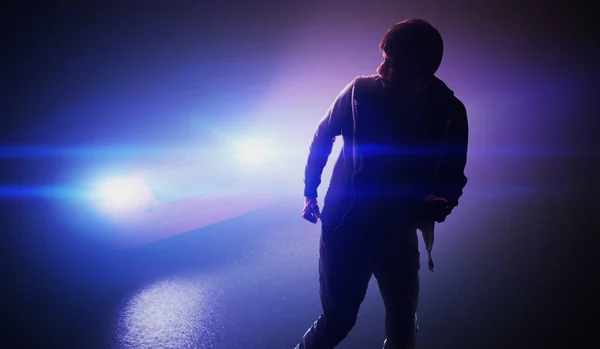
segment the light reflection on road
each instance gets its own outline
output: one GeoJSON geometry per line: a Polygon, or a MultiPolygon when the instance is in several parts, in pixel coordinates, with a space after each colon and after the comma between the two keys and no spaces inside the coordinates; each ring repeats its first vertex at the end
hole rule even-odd
{"type": "Polygon", "coordinates": [[[149,285],[137,293],[127,304],[121,314],[118,323],[114,340],[114,347],[123,349],[152,348],[208,348],[212,347],[213,332],[215,327],[215,309],[211,307],[210,299],[214,299],[209,285],[198,278],[188,277],[177,277],[158,281],[149,285]]]}

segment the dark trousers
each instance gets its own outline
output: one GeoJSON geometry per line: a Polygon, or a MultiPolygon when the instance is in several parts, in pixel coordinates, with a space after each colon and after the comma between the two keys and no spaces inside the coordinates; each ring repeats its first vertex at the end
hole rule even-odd
{"type": "Polygon", "coordinates": [[[383,348],[404,349],[413,348],[415,343],[416,325],[416,311],[418,303],[419,285],[419,262],[418,239],[415,228],[408,224],[400,223],[407,220],[392,212],[384,212],[378,215],[362,214],[354,214],[348,215],[341,226],[322,224],[319,265],[320,293],[322,305],[322,314],[303,336],[296,349],[332,349],[342,341],[354,326],[360,306],[365,297],[369,281],[372,275],[376,277],[386,310],[385,326],[386,338],[383,348]]]}

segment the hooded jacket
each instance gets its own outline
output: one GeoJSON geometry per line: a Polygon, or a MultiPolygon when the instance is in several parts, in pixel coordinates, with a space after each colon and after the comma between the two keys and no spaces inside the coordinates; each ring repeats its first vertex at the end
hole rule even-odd
{"type": "MultiPolygon", "coordinates": [[[[343,223],[344,217],[350,214],[357,201],[363,200],[377,183],[385,183],[385,187],[375,194],[380,195],[393,190],[393,196],[417,209],[427,195],[431,194],[448,199],[450,211],[457,205],[467,181],[464,171],[466,164],[468,140],[468,124],[466,110],[463,104],[439,78],[433,76],[426,91],[413,101],[404,104],[388,90],[383,88],[380,75],[358,76],[342,90],[319,123],[313,137],[305,170],[305,197],[316,198],[321,176],[337,136],[343,136],[343,146],[335,165],[321,215],[323,224],[332,224],[338,227],[343,223]]],[[[422,231],[429,257],[429,266],[433,271],[433,262],[431,258],[434,222],[420,220],[417,214],[413,214],[414,224],[422,231]]]]}

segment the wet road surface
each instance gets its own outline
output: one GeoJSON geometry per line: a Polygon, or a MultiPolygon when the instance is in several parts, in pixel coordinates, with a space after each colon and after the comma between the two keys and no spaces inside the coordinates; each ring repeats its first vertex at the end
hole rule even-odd
{"type": "MultiPolygon", "coordinates": [[[[15,284],[15,298],[9,302],[10,323],[19,330],[6,339],[12,342],[7,348],[265,348],[291,348],[320,313],[317,266],[319,227],[300,220],[297,202],[286,199],[256,211],[204,228],[127,250],[108,250],[74,254],[45,267],[43,272],[15,284]]],[[[422,268],[418,348],[542,348],[548,343],[566,344],[582,340],[576,312],[585,308],[589,289],[583,287],[592,277],[581,273],[581,259],[571,258],[581,252],[578,247],[559,248],[570,242],[561,231],[571,224],[556,216],[554,220],[542,219],[543,208],[531,196],[519,198],[482,198],[465,202],[437,232],[434,254],[436,274],[422,268]],[[482,212],[495,212],[493,221],[482,212]]],[[[355,328],[338,348],[380,348],[384,335],[384,314],[376,283],[372,280],[355,328]]],[[[426,255],[421,252],[422,267],[426,262],[426,255]]]]}

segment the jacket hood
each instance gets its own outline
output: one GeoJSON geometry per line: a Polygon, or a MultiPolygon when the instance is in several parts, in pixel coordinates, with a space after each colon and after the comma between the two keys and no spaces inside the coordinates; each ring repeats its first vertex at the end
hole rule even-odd
{"type": "Polygon", "coordinates": [[[430,88],[430,92],[433,96],[440,97],[449,98],[454,97],[454,91],[449,88],[443,81],[438,78],[434,76],[431,83],[430,88]]]}

